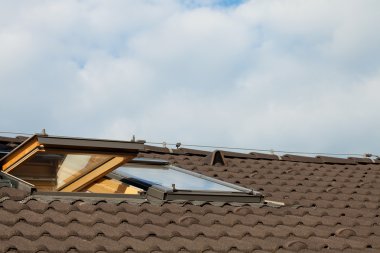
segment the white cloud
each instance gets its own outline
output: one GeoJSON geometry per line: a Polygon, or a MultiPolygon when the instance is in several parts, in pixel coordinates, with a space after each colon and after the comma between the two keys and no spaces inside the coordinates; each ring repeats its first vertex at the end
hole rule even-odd
{"type": "Polygon", "coordinates": [[[0,130],[37,131],[44,127],[52,134],[130,139],[133,133],[140,139],[189,143],[311,151],[352,152],[367,152],[380,153],[380,119],[377,115],[380,74],[380,36],[377,32],[380,2],[372,0],[359,1],[351,0],[318,1],[254,0],[227,7],[216,1],[116,1],[9,2],[0,9],[0,87],[1,93],[0,130]]]}

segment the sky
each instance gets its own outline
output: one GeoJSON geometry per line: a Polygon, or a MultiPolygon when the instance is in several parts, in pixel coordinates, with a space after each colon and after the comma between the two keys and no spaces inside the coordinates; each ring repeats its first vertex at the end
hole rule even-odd
{"type": "Polygon", "coordinates": [[[242,1],[190,0],[176,1],[172,0],[46,1],[0,1],[0,131],[35,133],[45,128],[48,134],[129,140],[134,136],[145,141],[281,150],[290,151],[372,154],[380,155],[380,0],[260,0],[242,1]]]}

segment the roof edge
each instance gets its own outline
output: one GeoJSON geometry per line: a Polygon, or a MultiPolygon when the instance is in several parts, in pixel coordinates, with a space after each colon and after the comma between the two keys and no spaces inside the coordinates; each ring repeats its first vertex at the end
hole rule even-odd
{"type": "MultiPolygon", "coordinates": [[[[260,160],[271,160],[276,161],[280,160],[294,162],[313,163],[336,164],[345,164],[349,165],[362,164],[380,164],[380,158],[373,159],[366,157],[348,157],[344,158],[328,156],[308,156],[289,154],[278,155],[271,153],[265,153],[255,152],[245,153],[233,151],[223,150],[218,150],[210,151],[198,149],[182,148],[176,148],[172,149],[167,147],[162,147],[151,145],[144,145],[144,148],[139,152],[146,153],[171,154],[176,155],[190,155],[206,157],[213,153],[217,151],[222,153],[225,158],[251,159],[260,160]]],[[[4,137],[0,136],[0,143],[7,144],[14,144],[18,145],[28,138],[24,136],[10,137],[4,137]]]]}

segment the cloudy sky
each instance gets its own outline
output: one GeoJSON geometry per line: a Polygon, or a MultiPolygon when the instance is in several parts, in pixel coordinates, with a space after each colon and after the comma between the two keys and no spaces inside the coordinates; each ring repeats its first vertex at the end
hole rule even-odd
{"type": "Polygon", "coordinates": [[[134,133],[137,139],[195,144],[313,152],[364,153],[380,154],[380,0],[309,0],[195,1],[154,0],[116,1],[4,1],[0,5],[0,130],[33,133],[45,128],[49,134],[124,139],[129,140],[134,133]]]}

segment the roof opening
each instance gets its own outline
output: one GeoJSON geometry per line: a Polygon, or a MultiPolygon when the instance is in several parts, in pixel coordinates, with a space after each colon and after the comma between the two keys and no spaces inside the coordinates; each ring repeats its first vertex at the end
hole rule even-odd
{"type": "Polygon", "coordinates": [[[261,202],[263,197],[259,192],[209,177],[171,165],[168,161],[157,159],[136,158],[138,152],[143,150],[144,146],[142,143],[104,140],[36,135],[31,137],[0,159],[0,184],[20,188],[35,190],[39,192],[68,192],[114,194],[111,196],[139,195],[145,198],[164,200],[189,200],[235,202],[261,202]]]}
{"type": "Polygon", "coordinates": [[[80,191],[117,167],[127,162],[135,157],[137,153],[143,146],[142,144],[117,141],[60,137],[56,137],[36,135],[30,138],[0,160],[1,170],[6,173],[14,176],[34,185],[38,190],[47,191],[58,191],[69,192],[80,191]]]}

